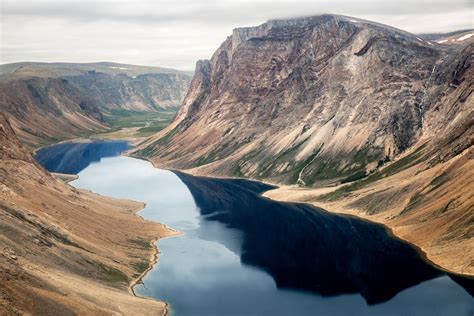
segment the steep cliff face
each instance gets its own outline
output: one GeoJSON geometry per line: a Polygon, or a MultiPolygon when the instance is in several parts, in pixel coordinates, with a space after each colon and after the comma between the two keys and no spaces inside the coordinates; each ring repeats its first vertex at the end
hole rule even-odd
{"type": "Polygon", "coordinates": [[[242,176],[291,184],[317,185],[360,177],[376,169],[422,141],[436,135],[472,105],[469,71],[471,44],[453,47],[426,41],[403,31],[361,20],[331,15],[282,21],[271,21],[257,27],[236,29],[215,53],[210,61],[202,61],[197,64],[195,76],[174,124],[169,129],[150,140],[142,152],[164,165],[185,169],[197,167],[207,174],[242,176]]]}
{"type": "Polygon", "coordinates": [[[181,103],[188,88],[191,78],[184,74],[165,74],[159,73],[143,74],[131,77],[125,74],[120,74],[112,76],[107,74],[92,71],[78,76],[65,77],[65,79],[78,87],[97,102],[102,109],[109,110],[119,109],[124,110],[145,111],[168,110],[172,110],[176,111],[181,103]]]}
{"type": "Polygon", "coordinates": [[[0,110],[8,115],[19,138],[25,143],[33,147],[62,139],[74,137],[107,129],[108,125],[104,115],[126,111],[146,112],[167,111],[176,111],[188,87],[191,77],[186,73],[169,69],[108,63],[84,64],[71,64],[19,63],[0,66],[0,110]]]}
{"type": "Polygon", "coordinates": [[[104,131],[107,127],[96,101],[83,94],[77,87],[71,85],[59,78],[38,78],[32,77],[15,80],[0,80],[0,110],[11,118],[13,126],[21,140],[26,144],[32,146],[39,145],[61,139],[70,138],[89,132],[104,131]]]}
{"type": "Polygon", "coordinates": [[[159,224],[146,221],[133,213],[143,207],[142,203],[109,198],[73,188],[56,179],[39,166],[17,139],[13,130],[4,115],[0,113],[0,315],[39,314],[49,315],[60,314],[115,314],[160,315],[165,313],[165,303],[134,297],[128,290],[129,282],[139,276],[154,251],[148,242],[170,233],[159,224]]]}
{"type": "Polygon", "coordinates": [[[208,61],[199,61],[191,87],[175,120],[169,127],[151,138],[136,153],[150,157],[156,165],[184,169],[196,174],[245,177],[266,180],[284,186],[265,194],[275,199],[312,203],[330,211],[354,214],[387,224],[398,235],[421,247],[434,262],[450,270],[474,275],[474,254],[468,251],[474,243],[474,203],[471,185],[474,169],[474,116],[472,52],[474,48],[473,38],[469,37],[450,45],[424,40],[414,35],[382,25],[356,19],[330,15],[283,21],[272,21],[257,27],[235,30],[208,61]]]}

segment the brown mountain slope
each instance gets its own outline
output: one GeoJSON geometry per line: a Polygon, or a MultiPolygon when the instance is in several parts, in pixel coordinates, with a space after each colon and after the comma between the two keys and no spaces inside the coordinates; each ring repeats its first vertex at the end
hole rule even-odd
{"type": "Polygon", "coordinates": [[[169,128],[152,137],[136,153],[150,158],[159,166],[183,169],[199,174],[246,177],[282,184],[310,187],[322,187],[348,183],[335,192],[321,197],[319,193],[334,189],[317,190],[293,188],[278,196],[284,199],[298,200],[302,197],[319,205],[331,202],[335,210],[352,212],[387,223],[406,238],[425,249],[433,260],[455,271],[472,274],[474,257],[459,254],[473,244],[472,188],[463,185],[472,181],[472,158],[471,154],[474,116],[472,55],[473,41],[450,46],[424,40],[406,32],[371,22],[341,16],[324,15],[315,17],[268,22],[257,27],[236,29],[213,55],[210,61],[199,61],[192,83],[179,114],[169,128]]]}
{"type": "Polygon", "coordinates": [[[4,78],[10,79],[39,78],[62,78],[64,82],[76,87],[85,95],[93,99],[102,110],[108,110],[119,109],[123,110],[150,111],[161,109],[176,108],[180,105],[191,80],[191,74],[187,72],[158,67],[139,66],[106,62],[98,63],[24,63],[6,64],[0,66],[0,75],[4,78]]]}
{"type": "Polygon", "coordinates": [[[46,315],[61,314],[163,314],[165,303],[135,297],[128,292],[129,282],[138,277],[146,266],[153,250],[149,242],[170,233],[161,225],[145,221],[133,213],[144,206],[137,202],[111,199],[73,188],[54,178],[35,163],[28,152],[20,145],[4,115],[0,115],[0,283],[0,315],[35,313],[46,315]]]}
{"type": "MultiPolygon", "coordinates": [[[[164,137],[160,134],[149,142],[145,154],[158,157],[162,163],[181,168],[201,167],[216,174],[243,176],[294,184],[299,180],[309,185],[344,179],[374,168],[381,159],[392,159],[415,144],[423,137],[434,135],[452,121],[441,114],[447,112],[453,102],[464,108],[468,106],[470,82],[464,79],[472,46],[466,46],[463,50],[420,40],[416,36],[378,25],[335,16],[320,16],[312,18],[284,21],[273,21],[255,28],[236,29],[233,35],[227,39],[209,61],[199,62],[192,85],[175,122],[176,127],[164,137]]],[[[456,108],[449,119],[460,113],[456,108]]]]}
{"type": "Polygon", "coordinates": [[[109,128],[106,118],[103,114],[120,113],[127,111],[149,112],[162,111],[176,111],[183,98],[191,79],[188,73],[165,68],[138,66],[110,63],[79,64],[59,63],[18,63],[0,65],[0,111],[7,114],[19,138],[30,147],[36,147],[56,141],[102,131],[109,128]]]}
{"type": "Polygon", "coordinates": [[[14,80],[0,80],[0,110],[8,116],[15,131],[24,144],[34,147],[63,139],[76,137],[82,134],[98,131],[104,131],[108,128],[104,120],[101,112],[95,101],[83,95],[79,89],[58,78],[38,78],[33,77],[14,80]]]}

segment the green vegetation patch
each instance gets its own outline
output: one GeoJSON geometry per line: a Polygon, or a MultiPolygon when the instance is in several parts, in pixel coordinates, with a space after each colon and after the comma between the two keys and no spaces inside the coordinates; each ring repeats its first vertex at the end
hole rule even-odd
{"type": "Polygon", "coordinates": [[[127,282],[128,280],[127,276],[121,271],[115,268],[99,263],[99,265],[103,273],[103,278],[105,281],[112,282],[127,282]]]}
{"type": "Polygon", "coordinates": [[[177,131],[177,129],[175,128],[156,141],[142,149],[135,152],[136,155],[142,157],[149,157],[153,155],[156,151],[156,147],[159,146],[163,146],[167,145],[171,138],[177,131]]]}
{"type": "Polygon", "coordinates": [[[149,262],[147,261],[142,261],[134,263],[133,262],[133,266],[137,272],[142,273],[149,267],[149,262]]]}
{"type": "Polygon", "coordinates": [[[339,189],[321,196],[317,199],[323,201],[331,201],[339,199],[344,197],[348,195],[352,192],[362,188],[367,185],[381,179],[392,175],[396,173],[406,169],[414,165],[422,160],[423,156],[423,149],[425,148],[425,144],[409,155],[395,162],[383,169],[374,173],[363,179],[357,181],[350,185],[345,186],[339,189]]]}
{"type": "Polygon", "coordinates": [[[251,151],[243,156],[235,165],[235,166],[232,171],[232,175],[235,177],[245,177],[245,174],[242,172],[241,167],[248,161],[257,156],[258,152],[256,151],[251,151]]]}
{"type": "Polygon", "coordinates": [[[174,116],[175,112],[169,111],[145,112],[134,111],[120,110],[113,110],[108,114],[104,115],[105,120],[113,129],[130,128],[136,127],[143,128],[147,128],[147,123],[150,122],[150,130],[156,129],[158,126],[162,126],[164,124],[168,125],[174,116]]]}
{"type": "Polygon", "coordinates": [[[151,248],[152,247],[149,241],[142,239],[128,239],[128,242],[132,243],[142,248],[147,249],[151,248]]]}
{"type": "Polygon", "coordinates": [[[429,185],[431,186],[430,190],[426,193],[429,193],[437,189],[447,182],[450,178],[448,174],[449,173],[443,172],[432,180],[429,185]]]}
{"type": "Polygon", "coordinates": [[[148,157],[152,155],[155,149],[152,144],[142,149],[135,152],[134,154],[139,157],[148,157]]]}
{"type": "Polygon", "coordinates": [[[160,131],[165,128],[170,124],[170,120],[164,120],[162,121],[156,121],[150,122],[150,125],[146,127],[143,127],[137,130],[137,136],[142,137],[144,137],[152,135],[160,131]]]}
{"type": "Polygon", "coordinates": [[[366,165],[379,159],[384,149],[379,149],[363,148],[354,153],[342,154],[338,154],[336,159],[331,155],[325,155],[317,158],[304,171],[303,180],[307,185],[311,186],[318,180],[334,180],[343,178],[342,183],[357,181],[366,177],[366,165]]]}
{"type": "Polygon", "coordinates": [[[419,192],[417,192],[410,198],[409,202],[405,208],[401,211],[400,215],[406,214],[407,213],[416,208],[416,207],[423,199],[424,195],[419,192]]]}
{"type": "Polygon", "coordinates": [[[304,162],[296,163],[295,164],[294,159],[299,149],[304,142],[302,142],[280,153],[276,156],[272,158],[262,162],[257,171],[257,178],[263,179],[269,177],[274,169],[273,167],[284,163],[289,162],[288,169],[290,173],[290,178],[289,182],[292,183],[296,182],[298,179],[299,172],[304,166],[304,162]]]}
{"type": "Polygon", "coordinates": [[[368,175],[367,174],[365,170],[360,170],[356,172],[345,178],[341,181],[341,184],[346,183],[353,182],[364,178],[368,175]]]}

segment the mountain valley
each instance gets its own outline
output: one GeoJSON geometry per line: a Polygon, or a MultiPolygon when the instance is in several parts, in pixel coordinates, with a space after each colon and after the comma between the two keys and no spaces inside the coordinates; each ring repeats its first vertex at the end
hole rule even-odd
{"type": "Polygon", "coordinates": [[[306,17],[271,20],[258,26],[235,28],[208,60],[198,60],[194,72],[109,62],[83,63],[20,62],[0,65],[0,314],[8,315],[177,315],[224,314],[300,315],[329,314],[388,315],[474,311],[474,95],[474,29],[445,33],[414,34],[383,24],[341,15],[324,14],[306,17]]]}
{"type": "MultiPolygon", "coordinates": [[[[139,127],[148,127],[143,120],[153,122],[160,119],[169,121],[179,107],[190,82],[190,73],[171,69],[120,64],[103,62],[88,64],[56,63],[26,63],[6,64],[0,66],[0,108],[7,116],[21,141],[31,148],[39,147],[66,139],[90,136],[99,133],[108,133],[122,128],[139,127]]],[[[157,132],[162,124],[157,121],[156,128],[147,128],[157,132]]]]}

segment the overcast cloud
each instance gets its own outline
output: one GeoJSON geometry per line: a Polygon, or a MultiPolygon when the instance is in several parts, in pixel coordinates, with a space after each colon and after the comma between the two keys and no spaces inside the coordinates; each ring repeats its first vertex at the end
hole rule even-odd
{"type": "Polygon", "coordinates": [[[58,61],[81,62],[107,61],[168,67],[186,70],[193,70],[196,59],[207,59],[235,27],[258,25],[270,19],[333,13],[358,17],[387,24],[416,33],[445,32],[473,27],[473,0],[365,0],[334,0],[330,1],[322,0],[305,1],[297,0],[272,1],[268,0],[213,0],[209,1],[173,0],[101,0],[97,1],[83,0],[0,0],[0,63],[24,61],[58,61]]]}

